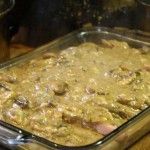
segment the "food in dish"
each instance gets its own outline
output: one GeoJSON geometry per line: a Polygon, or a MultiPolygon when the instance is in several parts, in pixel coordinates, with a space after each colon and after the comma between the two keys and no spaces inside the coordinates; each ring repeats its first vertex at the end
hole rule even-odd
{"type": "Polygon", "coordinates": [[[148,47],[141,49],[132,48],[125,42],[113,40],[103,40],[98,44],[90,43],[86,42],[78,46],[70,47],[57,53],[48,52],[39,57],[22,64],[7,68],[0,71],[0,119],[52,141],[63,145],[72,146],[79,146],[92,143],[106,135],[131,118],[150,105],[150,56],[148,47]]]}

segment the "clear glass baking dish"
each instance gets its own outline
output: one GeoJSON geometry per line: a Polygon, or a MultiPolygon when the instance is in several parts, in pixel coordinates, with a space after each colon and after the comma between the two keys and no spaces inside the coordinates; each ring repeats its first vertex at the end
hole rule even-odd
{"type": "MultiPolygon", "coordinates": [[[[103,138],[89,145],[77,147],[69,147],[57,144],[32,134],[2,121],[0,121],[0,144],[11,149],[35,150],[98,150],[102,149],[103,150],[124,149],[128,147],[136,141],[141,137],[150,131],[150,106],[140,113],[132,118],[115,130],[103,138]]],[[[115,29],[112,29],[100,27],[93,27],[91,28],[86,28],[76,31],[56,40],[36,49],[34,51],[19,57],[13,59],[0,65],[1,70],[18,64],[23,63],[39,56],[44,53],[48,51],[59,51],[72,46],[78,45],[84,42],[90,42],[99,43],[101,39],[116,39],[122,41],[126,41],[130,46],[138,48],[146,47],[150,48],[150,44],[148,40],[144,41],[144,38],[138,35],[135,31],[130,33],[126,32],[119,32],[115,29]]]]}

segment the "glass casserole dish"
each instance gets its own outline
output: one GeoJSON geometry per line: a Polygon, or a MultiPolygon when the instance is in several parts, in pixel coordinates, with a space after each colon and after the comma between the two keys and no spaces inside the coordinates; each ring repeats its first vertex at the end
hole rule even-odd
{"type": "MultiPolygon", "coordinates": [[[[12,148],[33,149],[33,148],[37,149],[38,148],[42,149],[44,147],[48,149],[104,149],[114,149],[118,148],[119,149],[123,149],[127,147],[133,143],[139,138],[150,130],[149,125],[149,120],[150,108],[148,107],[140,113],[134,117],[130,119],[125,123],[115,130],[103,138],[94,143],[93,143],[89,145],[77,147],[70,147],[64,146],[51,142],[47,140],[31,134],[18,128],[3,122],[2,121],[0,122],[1,126],[0,131],[1,129],[0,135],[1,133],[1,143],[6,146],[12,148]]],[[[131,34],[131,36],[125,36],[113,29],[101,28],[88,28],[86,29],[82,29],[78,31],[72,33],[64,37],[57,40],[37,49],[34,51],[30,53],[14,59],[1,65],[1,69],[3,69],[14,66],[15,65],[23,63],[25,61],[32,60],[30,59],[35,58],[48,51],[60,51],[69,47],[76,46],[82,43],[87,42],[92,42],[97,43],[102,39],[110,40],[108,39],[114,39],[127,42],[130,46],[137,48],[147,47],[149,49],[150,44],[148,42],[140,41],[141,38],[134,34],[131,34]]]]}

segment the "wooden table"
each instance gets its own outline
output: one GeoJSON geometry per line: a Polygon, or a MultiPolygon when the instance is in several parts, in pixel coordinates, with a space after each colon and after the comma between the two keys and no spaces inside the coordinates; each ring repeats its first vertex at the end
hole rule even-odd
{"type": "Polygon", "coordinates": [[[130,147],[129,150],[150,150],[150,133],[146,135],[135,143],[135,144],[130,147]]]}

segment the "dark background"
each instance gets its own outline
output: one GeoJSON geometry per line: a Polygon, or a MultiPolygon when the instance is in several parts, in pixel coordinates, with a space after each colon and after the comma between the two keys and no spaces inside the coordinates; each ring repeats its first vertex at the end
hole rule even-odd
{"type": "Polygon", "coordinates": [[[135,18],[136,10],[136,6],[124,7],[121,8],[112,12],[104,9],[105,4],[109,0],[75,0],[77,1],[71,0],[16,0],[16,4],[14,9],[10,14],[8,18],[9,26],[11,26],[11,31],[10,36],[11,36],[17,33],[19,29],[19,27],[23,27],[27,34],[25,40],[21,41],[28,45],[33,46],[38,46],[65,34],[81,27],[86,23],[90,23],[96,26],[106,26],[111,27],[118,26],[130,28],[134,28],[136,23],[136,16],[135,18]]]}

